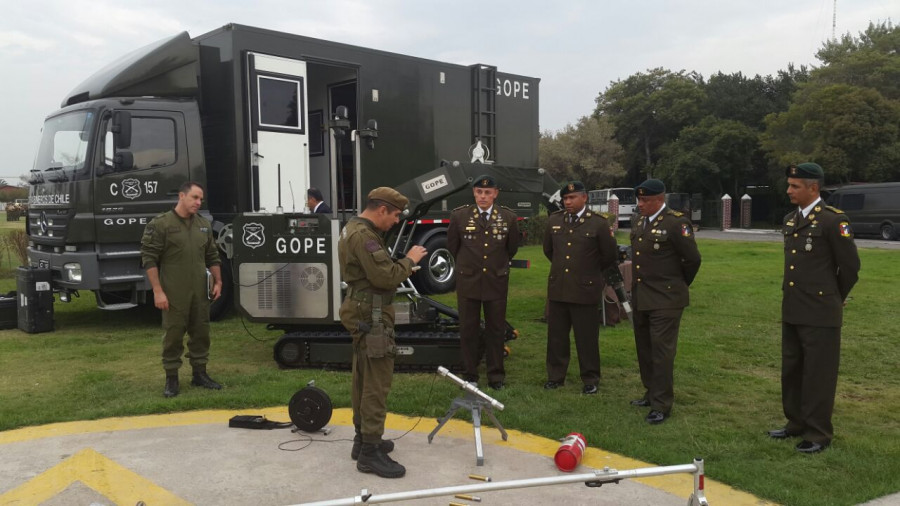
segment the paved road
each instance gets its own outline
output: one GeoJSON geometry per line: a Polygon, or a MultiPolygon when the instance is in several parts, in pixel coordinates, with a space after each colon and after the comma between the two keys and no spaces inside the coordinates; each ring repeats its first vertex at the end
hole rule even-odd
{"type": "MultiPolygon", "coordinates": [[[[453,418],[428,444],[427,435],[435,426],[435,419],[423,419],[409,434],[417,419],[388,414],[386,437],[398,438],[393,456],[408,467],[404,479],[389,480],[358,472],[349,457],[353,430],[349,408],[334,410],[328,435],[298,436],[287,429],[275,430],[229,429],[226,422],[233,414],[262,414],[272,420],[289,421],[286,406],[238,411],[206,411],[64,423],[0,432],[0,505],[134,504],[160,505],[207,504],[214,505],[251,504],[282,505],[357,497],[363,489],[375,495],[452,486],[485,485],[469,478],[469,473],[492,477],[494,482],[570,475],[557,471],[552,457],[560,442],[509,429],[509,440],[505,442],[489,423],[482,428],[485,462],[476,466],[472,424],[453,418]]],[[[691,474],[670,474],[590,488],[578,483],[475,493],[491,505],[527,504],[606,505],[633,504],[684,506],[694,486],[691,474]]],[[[654,466],[650,464],[607,452],[590,443],[584,458],[574,474],[589,474],[607,467],[621,471],[654,466]]],[[[757,506],[768,503],[718,482],[705,479],[706,494],[711,504],[757,506]]],[[[399,503],[415,505],[447,505],[453,496],[445,496],[399,503]]],[[[685,464],[690,464],[693,456],[686,456],[685,464]]],[[[496,413],[502,424],[503,412],[496,413]]]]}

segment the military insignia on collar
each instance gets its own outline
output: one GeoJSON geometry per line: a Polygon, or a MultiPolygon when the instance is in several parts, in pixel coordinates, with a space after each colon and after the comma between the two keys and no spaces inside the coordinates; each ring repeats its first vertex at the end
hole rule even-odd
{"type": "Polygon", "coordinates": [[[822,209],[822,207],[817,205],[816,207],[815,205],[814,211],[816,212],[820,212],[822,209]]]}

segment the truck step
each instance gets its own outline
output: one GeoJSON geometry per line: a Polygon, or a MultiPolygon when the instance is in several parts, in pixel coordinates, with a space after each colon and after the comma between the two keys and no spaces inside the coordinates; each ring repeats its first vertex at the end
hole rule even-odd
{"type": "Polygon", "coordinates": [[[110,304],[98,305],[98,308],[104,310],[121,310],[130,309],[138,306],[138,304],[127,302],[129,303],[118,303],[110,304]]]}
{"type": "Polygon", "coordinates": [[[120,275],[99,277],[100,284],[124,283],[131,282],[139,282],[145,279],[143,274],[135,274],[131,275],[120,275]]]}

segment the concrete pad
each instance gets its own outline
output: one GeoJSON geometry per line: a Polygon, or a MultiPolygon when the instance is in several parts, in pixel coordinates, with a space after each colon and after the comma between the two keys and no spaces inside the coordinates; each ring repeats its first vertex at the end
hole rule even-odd
{"type": "MultiPolygon", "coordinates": [[[[557,470],[552,459],[559,442],[509,429],[509,441],[502,441],[499,431],[489,425],[483,425],[485,464],[477,467],[472,424],[455,419],[447,423],[429,444],[426,436],[436,425],[434,418],[418,419],[389,414],[386,437],[395,439],[396,449],[390,456],[408,468],[405,478],[390,480],[358,472],[349,456],[353,434],[350,409],[334,410],[328,435],[293,433],[289,429],[257,430],[227,428],[227,420],[235,414],[262,414],[275,421],[289,421],[286,407],[253,410],[207,411],[55,424],[0,433],[0,504],[109,504],[136,505],[140,500],[149,506],[160,504],[256,504],[279,505],[357,497],[364,488],[373,495],[461,485],[482,484],[469,478],[469,473],[492,477],[493,482],[567,475],[557,470]]],[[[479,493],[483,504],[629,504],[686,505],[694,480],[689,473],[631,480],[592,489],[578,483],[479,493]]],[[[652,467],[652,465],[590,447],[575,475],[606,467],[621,470],[652,467]]],[[[757,498],[706,479],[706,495],[711,504],[748,505],[766,504],[757,498]]],[[[394,504],[446,505],[451,501],[474,504],[447,496],[394,504]]],[[[683,464],[692,463],[687,455],[683,464]]]]}

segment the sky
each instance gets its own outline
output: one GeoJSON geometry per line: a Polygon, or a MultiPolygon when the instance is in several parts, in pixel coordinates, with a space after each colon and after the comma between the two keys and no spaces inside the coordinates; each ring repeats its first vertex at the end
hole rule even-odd
{"type": "Polygon", "coordinates": [[[14,184],[31,169],[44,117],[58,109],[66,93],[105,65],[134,49],[186,30],[194,37],[232,22],[464,65],[483,63],[497,66],[500,71],[540,78],[540,131],[557,131],[593,112],[596,97],[613,82],[652,68],[695,71],[707,77],[717,72],[772,75],[790,65],[816,65],[815,53],[832,35],[836,11],[835,33],[857,35],[872,22],[900,22],[900,3],[896,0],[669,0],[472,1],[468,0],[257,0],[253,1],[217,0],[4,0],[0,20],[0,68],[5,69],[0,84],[0,177],[14,184]]]}

